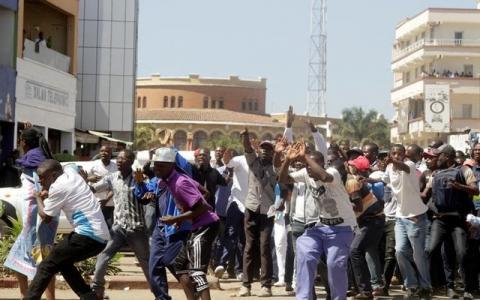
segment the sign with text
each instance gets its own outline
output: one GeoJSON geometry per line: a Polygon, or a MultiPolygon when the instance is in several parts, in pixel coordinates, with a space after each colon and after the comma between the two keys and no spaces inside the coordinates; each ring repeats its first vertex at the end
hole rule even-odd
{"type": "Polygon", "coordinates": [[[425,85],[425,89],[424,93],[425,97],[425,121],[424,130],[427,132],[450,132],[450,85],[425,85]]]}
{"type": "Polygon", "coordinates": [[[51,87],[48,87],[39,83],[31,81],[26,81],[25,86],[25,95],[26,99],[35,100],[45,102],[57,106],[68,108],[69,106],[69,100],[68,102],[69,97],[68,93],[51,87]]]}

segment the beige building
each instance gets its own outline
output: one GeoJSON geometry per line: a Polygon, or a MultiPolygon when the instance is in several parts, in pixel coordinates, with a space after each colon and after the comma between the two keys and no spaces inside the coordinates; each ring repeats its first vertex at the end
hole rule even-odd
{"type": "MultiPolygon", "coordinates": [[[[173,78],[155,75],[137,80],[136,127],[136,143],[139,148],[154,146],[159,137],[158,133],[164,129],[174,130],[175,145],[181,150],[192,150],[205,145],[208,140],[214,140],[224,136],[228,136],[239,140],[241,131],[247,126],[253,137],[263,140],[271,140],[283,134],[285,123],[285,113],[269,115],[265,113],[266,79],[262,78],[258,80],[243,80],[234,75],[227,78],[204,78],[197,75],[173,78]]],[[[303,119],[299,115],[294,126],[294,133],[296,137],[304,136],[308,139],[309,135],[308,131],[303,123],[303,119]]],[[[329,118],[313,118],[313,122],[324,127],[329,118]]]]}
{"type": "Polygon", "coordinates": [[[440,138],[446,140],[448,136],[463,131],[468,128],[480,131],[480,7],[476,9],[453,9],[431,8],[401,22],[396,28],[391,67],[394,77],[393,88],[391,92],[391,102],[395,109],[394,124],[391,130],[391,140],[395,143],[407,143],[414,142],[424,146],[434,139],[440,138]]]}

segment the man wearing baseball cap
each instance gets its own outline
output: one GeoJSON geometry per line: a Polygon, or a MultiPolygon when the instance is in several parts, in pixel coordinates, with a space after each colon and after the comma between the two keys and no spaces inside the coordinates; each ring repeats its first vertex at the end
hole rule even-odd
{"type": "Polygon", "coordinates": [[[185,174],[176,169],[176,151],[172,148],[160,148],[155,151],[152,160],[154,163],[154,173],[160,179],[159,186],[169,191],[175,199],[175,203],[182,213],[177,216],[166,215],[159,220],[166,224],[171,225],[175,224],[179,226],[186,221],[191,221],[192,225],[192,232],[188,239],[185,247],[181,250],[174,263],[174,268],[179,279],[184,289],[187,299],[192,300],[197,299],[197,295],[203,300],[210,300],[210,295],[209,288],[206,274],[210,258],[211,247],[218,231],[218,216],[213,212],[213,208],[207,203],[200,191],[201,188],[199,184],[185,174]]]}

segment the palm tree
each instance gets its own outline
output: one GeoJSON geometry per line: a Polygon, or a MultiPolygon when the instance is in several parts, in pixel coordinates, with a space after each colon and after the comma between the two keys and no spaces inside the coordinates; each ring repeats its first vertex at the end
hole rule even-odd
{"type": "Polygon", "coordinates": [[[369,142],[374,142],[384,147],[389,145],[390,135],[390,129],[388,121],[380,114],[374,110],[364,111],[360,106],[342,110],[342,121],[337,126],[336,135],[341,137],[341,138],[350,140],[352,144],[356,144],[360,145],[369,142]]]}

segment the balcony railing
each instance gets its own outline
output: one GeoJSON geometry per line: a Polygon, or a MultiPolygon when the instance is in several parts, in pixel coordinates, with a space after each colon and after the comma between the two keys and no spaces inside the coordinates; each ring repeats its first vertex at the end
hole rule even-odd
{"type": "Polygon", "coordinates": [[[35,42],[25,38],[24,45],[24,49],[23,56],[25,57],[52,67],[68,73],[70,65],[70,57],[62,54],[41,44],[39,46],[38,52],[35,52],[35,42]]]}
{"type": "Polygon", "coordinates": [[[474,47],[480,47],[480,39],[432,39],[428,40],[420,40],[404,48],[398,50],[394,50],[393,53],[392,58],[394,61],[416,51],[426,46],[435,46],[444,47],[449,46],[447,47],[454,46],[459,47],[463,46],[474,47]]]}

